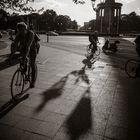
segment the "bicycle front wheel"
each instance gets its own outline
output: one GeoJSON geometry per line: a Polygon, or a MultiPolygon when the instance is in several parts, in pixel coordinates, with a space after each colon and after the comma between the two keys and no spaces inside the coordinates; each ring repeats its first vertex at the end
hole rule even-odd
{"type": "MultiPolygon", "coordinates": [[[[28,80],[31,84],[32,80],[32,70],[31,66],[29,66],[28,73],[28,80]]],[[[35,75],[34,73],[35,78],[34,76],[35,82],[37,79],[38,72],[37,69],[37,64],[35,64],[35,75]]]]}
{"type": "Polygon", "coordinates": [[[125,65],[125,70],[128,76],[132,78],[136,78],[136,71],[138,67],[139,63],[139,61],[134,59],[131,59],[127,61],[125,65]]]}
{"type": "Polygon", "coordinates": [[[12,78],[11,85],[11,93],[12,99],[16,100],[22,98],[23,94],[24,84],[24,74],[23,73],[19,68],[14,74],[12,78]]]}

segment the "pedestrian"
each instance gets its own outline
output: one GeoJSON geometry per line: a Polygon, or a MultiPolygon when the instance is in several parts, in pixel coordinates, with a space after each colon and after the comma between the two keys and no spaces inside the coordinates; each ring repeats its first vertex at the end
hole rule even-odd
{"type": "Polygon", "coordinates": [[[136,51],[139,57],[139,63],[138,67],[136,71],[136,76],[139,77],[140,77],[140,35],[139,35],[135,38],[134,42],[136,46],[136,51]]]}

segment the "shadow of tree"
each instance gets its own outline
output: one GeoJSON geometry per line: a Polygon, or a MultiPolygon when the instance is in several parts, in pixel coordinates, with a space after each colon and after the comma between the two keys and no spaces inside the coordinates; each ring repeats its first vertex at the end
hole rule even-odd
{"type": "Polygon", "coordinates": [[[4,116],[10,111],[17,105],[21,102],[25,100],[29,97],[29,94],[25,94],[23,97],[18,100],[14,100],[10,99],[10,100],[0,107],[0,118],[2,118],[4,116]]]}
{"type": "Polygon", "coordinates": [[[79,102],[76,107],[66,121],[67,132],[70,136],[70,140],[78,140],[80,136],[86,134],[92,127],[92,112],[93,108],[92,110],[91,105],[90,92],[90,88],[89,86],[85,92],[84,92],[82,97],[80,101],[79,102]]]}
{"type": "Polygon", "coordinates": [[[68,75],[67,75],[63,77],[57,82],[53,85],[47,90],[42,93],[43,99],[42,97],[42,102],[40,104],[36,109],[35,112],[38,112],[42,110],[48,101],[56,98],[60,96],[61,96],[62,92],[63,89],[68,78],[68,75]]]}
{"type": "Polygon", "coordinates": [[[87,74],[85,72],[86,65],[79,70],[71,71],[73,72],[69,73],[73,75],[78,78],[75,80],[75,84],[77,84],[78,83],[80,79],[85,82],[85,83],[90,84],[90,81],[87,74]]]}

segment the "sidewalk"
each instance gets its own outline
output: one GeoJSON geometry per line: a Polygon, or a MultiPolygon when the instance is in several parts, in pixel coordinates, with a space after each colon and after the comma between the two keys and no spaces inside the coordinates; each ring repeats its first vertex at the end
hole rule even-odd
{"type": "Polygon", "coordinates": [[[1,37],[0,40],[0,51],[1,51],[7,47],[8,45],[7,41],[6,43],[7,37],[7,35],[3,35],[2,39],[1,37]]]}
{"type": "MultiPolygon", "coordinates": [[[[132,140],[139,139],[140,115],[140,87],[139,89],[140,79],[129,79],[122,68],[116,66],[117,62],[113,56],[110,58],[101,53],[104,58],[110,59],[109,64],[101,59],[97,60],[92,68],[84,68],[84,64],[82,63],[84,56],[53,48],[42,46],[41,49],[41,54],[38,58],[38,77],[36,87],[27,91],[30,97],[16,104],[10,101],[11,97],[10,92],[10,82],[13,74],[16,69],[16,66],[8,67],[1,69],[0,74],[1,83],[0,86],[0,111],[5,108],[5,115],[0,120],[0,140],[132,140]]],[[[6,49],[0,53],[1,57],[1,64],[6,58],[6,54],[10,51],[6,49]]]]}

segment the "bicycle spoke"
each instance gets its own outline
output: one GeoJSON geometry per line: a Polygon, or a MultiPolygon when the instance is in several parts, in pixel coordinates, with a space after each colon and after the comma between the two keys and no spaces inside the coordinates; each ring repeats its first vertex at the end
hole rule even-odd
{"type": "Polygon", "coordinates": [[[139,63],[137,60],[131,60],[133,59],[129,60],[128,60],[125,66],[125,70],[129,77],[135,78],[136,77],[136,73],[139,63]]]}
{"type": "Polygon", "coordinates": [[[24,85],[24,75],[23,75],[21,70],[17,70],[14,74],[12,79],[11,86],[11,94],[13,99],[14,97],[14,99],[18,97],[18,99],[21,95],[22,96],[24,85]]]}

